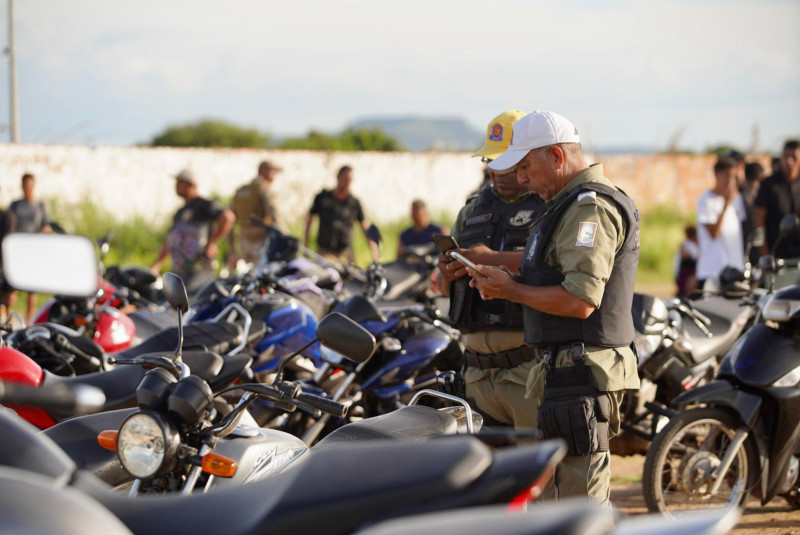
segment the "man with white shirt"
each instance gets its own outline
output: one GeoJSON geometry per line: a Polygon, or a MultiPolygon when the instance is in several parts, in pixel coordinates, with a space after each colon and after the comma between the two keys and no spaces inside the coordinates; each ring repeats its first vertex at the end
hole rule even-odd
{"type": "Polygon", "coordinates": [[[703,282],[709,277],[717,277],[723,268],[730,266],[744,270],[744,259],[742,233],[742,223],[746,218],[746,210],[738,190],[737,177],[737,163],[733,158],[722,157],[714,165],[715,187],[701,194],[697,203],[697,231],[699,246],[699,255],[697,263],[698,288],[702,288],[703,282]]]}

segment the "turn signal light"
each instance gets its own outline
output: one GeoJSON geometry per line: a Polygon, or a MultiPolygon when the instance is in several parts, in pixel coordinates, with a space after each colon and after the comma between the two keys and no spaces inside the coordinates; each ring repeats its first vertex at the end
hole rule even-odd
{"type": "Polygon", "coordinates": [[[84,316],[78,316],[74,318],[74,324],[79,327],[83,327],[87,326],[88,322],[87,318],[84,316]]]}
{"type": "Polygon", "coordinates": [[[99,433],[97,437],[98,444],[103,448],[110,451],[116,451],[117,449],[118,431],[114,430],[106,430],[99,433]]]}
{"type": "Polygon", "coordinates": [[[231,459],[215,453],[209,453],[203,456],[201,465],[203,472],[220,477],[229,478],[235,474],[237,467],[237,463],[231,459]]]}

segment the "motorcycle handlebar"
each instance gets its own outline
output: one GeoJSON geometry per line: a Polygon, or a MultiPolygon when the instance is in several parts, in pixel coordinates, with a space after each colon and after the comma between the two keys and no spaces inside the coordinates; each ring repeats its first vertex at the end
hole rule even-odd
{"type": "Polygon", "coordinates": [[[108,362],[110,364],[139,365],[146,365],[163,368],[180,378],[182,377],[182,371],[177,364],[168,357],[157,355],[141,355],[131,358],[121,358],[109,357],[108,362]]]}
{"type": "Polygon", "coordinates": [[[331,414],[339,418],[343,418],[347,415],[349,408],[347,405],[327,398],[303,392],[301,392],[294,397],[297,400],[329,414],[331,414]]]}
{"type": "Polygon", "coordinates": [[[27,385],[0,382],[0,401],[13,405],[41,407],[51,409],[69,410],[78,413],[92,413],[102,409],[106,400],[105,395],[99,388],[87,385],[74,385],[56,384],[48,387],[34,388],[27,385]]]}
{"type": "Polygon", "coordinates": [[[102,360],[88,354],[73,344],[62,334],[58,333],[54,338],[54,344],[57,350],[65,350],[86,361],[93,367],[101,369],[105,369],[105,367],[102,360]]]}
{"type": "Polygon", "coordinates": [[[256,384],[235,385],[231,388],[241,389],[269,399],[279,405],[289,404],[320,417],[319,410],[341,418],[347,415],[349,407],[339,402],[323,397],[303,392],[299,384],[291,382],[282,382],[277,385],[256,384]]]}

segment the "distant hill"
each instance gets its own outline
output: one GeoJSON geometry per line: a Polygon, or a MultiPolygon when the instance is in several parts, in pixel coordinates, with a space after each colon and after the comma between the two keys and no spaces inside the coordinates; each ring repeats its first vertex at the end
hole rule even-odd
{"type": "Polygon", "coordinates": [[[410,116],[397,118],[379,117],[358,119],[347,126],[357,128],[380,128],[389,135],[399,140],[408,151],[472,151],[480,147],[484,133],[477,130],[461,118],[427,118],[410,116]]]}

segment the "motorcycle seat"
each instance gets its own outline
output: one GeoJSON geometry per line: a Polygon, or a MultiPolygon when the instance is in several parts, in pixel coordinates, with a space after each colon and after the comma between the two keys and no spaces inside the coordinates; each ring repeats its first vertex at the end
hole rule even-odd
{"type": "MultiPolygon", "coordinates": [[[[57,376],[45,370],[42,382],[47,384],[62,383],[89,385],[100,389],[106,396],[103,412],[136,406],[136,390],[146,371],[139,365],[122,365],[112,370],[72,377],[57,376]]],[[[208,381],[213,391],[225,386],[238,377],[250,365],[251,359],[248,355],[235,355],[224,358],[212,352],[185,350],[181,359],[189,366],[192,375],[196,375],[208,381]]],[[[47,412],[57,421],[73,416],[69,411],[51,409],[47,412]]]]}
{"type": "Polygon", "coordinates": [[[215,376],[207,379],[212,390],[216,391],[228,385],[240,376],[252,363],[252,358],[248,355],[240,353],[241,354],[232,355],[222,358],[222,366],[215,376]]]}
{"type": "Polygon", "coordinates": [[[614,529],[616,522],[615,514],[611,508],[601,507],[579,498],[567,500],[561,500],[557,503],[538,504],[524,513],[510,515],[506,506],[488,506],[400,518],[383,522],[359,532],[360,535],[401,535],[411,533],[424,533],[434,531],[441,533],[457,533],[461,535],[482,535],[488,533],[500,533],[532,535],[570,534],[593,535],[609,534],[614,529]]]}
{"type": "Polygon", "coordinates": [[[712,321],[707,328],[713,337],[708,338],[692,320],[684,318],[683,323],[684,339],[692,345],[693,349],[692,354],[696,362],[702,362],[710,358],[723,355],[742,334],[743,328],[754,314],[752,307],[741,306],[739,301],[730,300],[717,296],[707,298],[693,302],[694,308],[712,321]]]}
{"type": "MultiPolygon", "coordinates": [[[[76,385],[86,385],[96,387],[104,393],[106,400],[103,407],[103,411],[132,407],[136,404],[135,397],[135,392],[145,372],[141,366],[128,365],[119,367],[112,370],[71,377],[58,376],[47,371],[43,371],[42,385],[51,385],[59,383],[65,383],[71,386],[76,385]]],[[[60,409],[48,409],[47,412],[57,421],[73,416],[72,412],[60,409]]]]}
{"type": "Polygon", "coordinates": [[[363,440],[398,439],[406,439],[421,441],[434,436],[440,436],[444,434],[456,434],[458,426],[456,419],[450,414],[425,406],[414,405],[403,407],[395,411],[379,416],[348,424],[333,431],[315,446],[315,450],[329,446],[363,440]]]}
{"type": "Polygon", "coordinates": [[[324,526],[324,533],[348,533],[362,525],[406,511],[421,511],[431,502],[458,496],[486,472],[492,462],[492,454],[486,446],[472,437],[448,437],[441,440],[422,443],[403,441],[353,443],[309,454],[305,460],[289,470],[243,486],[183,497],[171,495],[129,499],[99,487],[96,480],[81,472],[74,483],[103,504],[135,533],[166,534],[199,532],[236,534],[243,533],[269,533],[273,534],[316,533],[324,526]]]}
{"type": "MultiPolygon", "coordinates": [[[[198,349],[220,354],[226,353],[241,342],[243,331],[241,327],[233,323],[225,322],[202,321],[195,323],[190,323],[184,326],[184,350],[191,349],[198,349]]],[[[155,334],[138,345],[122,351],[115,353],[111,356],[122,358],[132,358],[141,354],[174,351],[178,343],[178,326],[173,326],[155,334]]]]}

